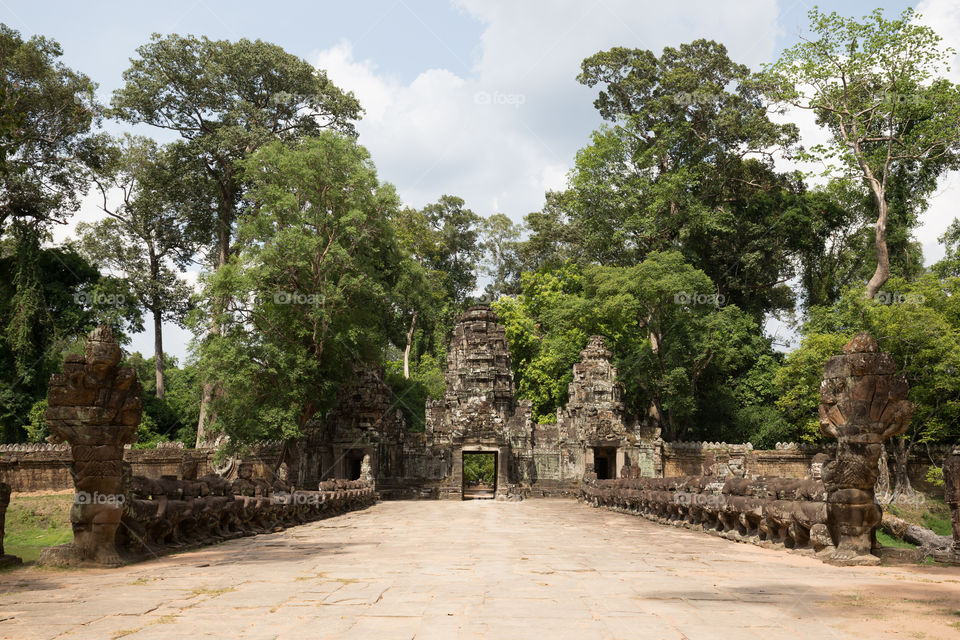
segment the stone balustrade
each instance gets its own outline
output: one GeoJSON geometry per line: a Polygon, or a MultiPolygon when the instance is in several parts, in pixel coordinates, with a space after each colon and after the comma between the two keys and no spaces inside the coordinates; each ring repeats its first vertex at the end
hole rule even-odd
{"type": "Polygon", "coordinates": [[[709,532],[738,541],[820,551],[833,547],[827,528],[826,488],[820,480],[771,477],[751,479],[732,477],[725,479],[709,476],[688,476],[671,478],[621,478],[613,480],[594,480],[587,477],[580,485],[580,500],[596,507],[602,507],[642,516],[659,523],[709,532]]]}
{"type": "Polygon", "coordinates": [[[116,541],[125,562],[147,559],[168,553],[246,536],[283,530],[287,527],[330,517],[372,505],[376,502],[376,494],[372,483],[365,481],[332,480],[320,483],[316,491],[295,490],[291,487],[272,486],[264,481],[241,478],[231,483],[214,474],[195,481],[164,478],[157,480],[139,477],[133,477],[116,541]]]}

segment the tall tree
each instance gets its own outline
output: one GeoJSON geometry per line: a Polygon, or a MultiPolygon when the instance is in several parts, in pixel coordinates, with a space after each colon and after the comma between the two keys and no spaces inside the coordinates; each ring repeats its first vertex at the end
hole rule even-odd
{"type": "Polygon", "coordinates": [[[23,334],[4,333],[0,341],[0,441],[17,442],[25,436],[19,428],[27,422],[31,406],[46,398],[50,374],[58,372],[63,362],[63,353],[99,324],[106,323],[116,329],[122,341],[130,331],[140,331],[143,321],[136,306],[129,303],[128,292],[119,281],[103,276],[72,247],[40,247],[8,238],[0,243],[0,318],[6,323],[24,312],[23,301],[32,300],[36,306],[29,310],[33,323],[22,324],[23,334]],[[30,282],[31,295],[15,295],[25,282],[30,282]]]}
{"type": "Polygon", "coordinates": [[[757,356],[763,340],[755,320],[734,305],[717,306],[723,301],[712,294],[695,293],[713,290],[712,284],[706,274],[686,263],[679,252],[653,252],[641,263],[632,268],[592,267],[585,271],[584,302],[592,307],[596,327],[611,335],[621,374],[646,402],[647,416],[660,425],[665,439],[683,439],[692,431],[694,418],[699,409],[697,400],[703,394],[703,381],[712,367],[726,378],[757,356]]]}
{"type": "Polygon", "coordinates": [[[443,195],[437,202],[427,205],[421,210],[429,227],[435,235],[437,240],[429,255],[429,261],[432,268],[445,274],[445,288],[454,305],[462,304],[476,286],[478,262],[481,254],[479,243],[480,226],[482,218],[466,207],[463,199],[455,196],[443,195]]]}
{"type": "MultiPolygon", "coordinates": [[[[352,121],[360,116],[361,108],[352,94],[341,91],[327,77],[325,72],[272,44],[244,39],[234,42],[187,36],[154,34],[150,42],[136,50],[139,56],[123,74],[125,83],[113,96],[112,104],[115,115],[132,123],[145,123],[179,133],[202,162],[215,187],[218,205],[213,227],[211,264],[217,270],[226,264],[232,252],[232,237],[238,217],[243,212],[245,187],[238,169],[239,163],[265,144],[275,140],[294,141],[328,128],[353,134],[352,121]]],[[[204,423],[216,386],[215,378],[205,382],[197,444],[206,443],[204,423]]],[[[214,312],[208,333],[215,336],[220,330],[214,312]]],[[[230,301],[222,300],[225,308],[230,301]]]]}
{"type": "Polygon", "coordinates": [[[803,185],[797,176],[777,174],[773,168],[773,151],[793,145],[798,134],[794,125],[772,123],[748,68],[732,61],[722,45],[704,39],[665,50],[658,56],[647,50],[615,48],[584,59],[578,80],[589,87],[601,87],[595,105],[607,124],[593,134],[591,144],[579,151],[566,195],[553,201],[563,214],[554,218],[570,229],[558,239],[576,246],[573,256],[579,261],[610,266],[632,266],[652,252],[679,250],[694,267],[704,270],[727,300],[759,318],[768,310],[790,308],[793,301],[787,282],[794,274],[795,258],[807,240],[801,231],[812,214],[806,205],[803,185]]]}
{"type": "Polygon", "coordinates": [[[17,31],[0,23],[0,129],[0,155],[3,159],[3,180],[0,184],[0,234],[13,220],[20,220],[38,233],[50,223],[62,222],[79,207],[79,199],[88,185],[86,167],[96,156],[97,143],[89,134],[100,121],[99,107],[94,100],[95,84],[86,76],[68,68],[59,61],[62,51],[58,42],[39,36],[24,40],[17,31]]]}
{"type": "Polygon", "coordinates": [[[953,52],[941,48],[941,39],[932,29],[917,22],[915,12],[908,7],[897,19],[887,20],[879,8],[861,21],[814,9],[809,12],[811,36],[783,53],[779,60],[766,68],[762,82],[768,96],[782,105],[814,111],[818,123],[831,133],[830,143],[813,146],[799,157],[827,163],[829,174],[842,177],[863,189],[874,200],[876,217],[874,242],[877,262],[863,294],[872,299],[890,276],[891,266],[888,235],[891,201],[899,202],[904,221],[918,208],[907,206],[910,201],[925,200],[935,188],[941,173],[960,164],[960,88],[940,76],[953,52]]]}
{"type": "Polygon", "coordinates": [[[239,221],[237,251],[224,267],[209,275],[197,321],[203,324],[213,313],[224,330],[200,344],[200,367],[209,374],[219,370],[224,393],[216,397],[212,429],[229,435],[234,447],[262,438],[283,438],[291,451],[309,419],[333,404],[336,388],[352,375],[354,366],[379,358],[385,343],[384,321],[398,255],[389,222],[400,205],[392,186],[379,183],[368,153],[351,138],[329,131],[291,146],[276,142],[263,147],[243,164],[245,177],[250,178],[255,209],[239,221]],[[223,309],[219,300],[230,301],[223,309]]]}
{"type": "Polygon", "coordinates": [[[49,250],[41,247],[53,224],[62,223],[79,207],[79,199],[88,187],[88,166],[97,160],[97,138],[91,134],[100,121],[99,107],[94,100],[95,85],[88,77],[63,65],[60,44],[39,35],[25,40],[16,30],[0,23],[0,236],[4,241],[2,260],[4,300],[0,317],[0,351],[8,374],[0,383],[0,400],[3,404],[5,437],[11,437],[12,420],[26,422],[24,403],[38,394],[37,384],[44,385],[51,372],[50,363],[59,359],[60,351],[84,327],[83,319],[89,319],[74,296],[78,291],[69,292],[72,306],[63,299],[63,283],[87,287],[98,281],[97,274],[71,251],[49,250]]]}
{"type": "Polygon", "coordinates": [[[499,213],[484,219],[481,224],[481,246],[484,252],[484,259],[482,265],[482,273],[492,279],[486,289],[492,299],[496,299],[504,293],[516,292],[519,286],[520,265],[518,251],[523,226],[515,223],[505,214],[499,213]]]}
{"type": "Polygon", "coordinates": [[[823,377],[823,364],[843,346],[857,331],[868,331],[876,338],[880,349],[889,353],[910,384],[909,399],[915,404],[915,417],[906,433],[891,439],[894,467],[894,495],[909,494],[912,490],[907,472],[910,455],[917,445],[928,443],[955,444],[960,436],[960,379],[957,375],[960,364],[960,279],[950,276],[939,278],[932,274],[926,274],[912,282],[899,278],[891,278],[887,285],[891,289],[890,296],[881,296],[881,301],[864,299],[857,288],[848,289],[838,302],[828,307],[815,307],[801,330],[803,337],[800,347],[788,355],[784,366],[776,377],[781,393],[777,404],[784,415],[784,422],[793,428],[793,437],[819,439],[817,408],[819,401],[816,383],[823,377]]]}
{"type": "Polygon", "coordinates": [[[405,208],[392,220],[400,250],[407,259],[401,262],[394,297],[402,323],[403,335],[394,341],[404,345],[403,365],[404,379],[411,378],[411,365],[430,349],[439,349],[455,318],[475,286],[480,255],[480,225],[483,220],[468,208],[460,197],[444,195],[439,200],[420,209],[405,208]]]}
{"type": "Polygon", "coordinates": [[[172,321],[182,326],[192,290],[180,274],[192,260],[202,241],[203,222],[209,206],[203,199],[204,189],[191,189],[189,162],[177,154],[177,146],[162,150],[150,139],[128,136],[112,145],[94,179],[101,196],[101,208],[109,217],[95,223],[80,223],[77,230],[82,238],[81,247],[86,256],[101,267],[121,275],[128,283],[138,302],[152,316],[154,337],[155,393],[158,399],[165,395],[162,322],[172,321]],[[110,203],[113,197],[119,198],[116,204],[110,203]]]}
{"type": "Polygon", "coordinates": [[[432,258],[437,254],[440,238],[439,232],[432,226],[422,211],[405,206],[392,221],[400,251],[403,257],[399,267],[396,287],[393,296],[400,315],[402,337],[396,342],[404,345],[403,358],[403,378],[409,380],[411,376],[411,361],[416,333],[424,327],[430,328],[435,326],[437,317],[443,307],[445,274],[433,268],[432,258]]]}
{"type": "Polygon", "coordinates": [[[536,420],[549,421],[555,417],[557,408],[565,404],[571,369],[591,334],[604,335],[614,354],[620,380],[626,385],[626,405],[631,412],[662,428],[665,440],[693,435],[722,439],[732,426],[704,409],[731,419],[737,407],[727,410],[704,401],[718,396],[717,388],[726,388],[729,396],[737,376],[748,371],[769,346],[752,317],[732,305],[722,306],[715,294],[696,293],[715,289],[706,274],[685,262],[680,252],[652,252],[642,263],[631,267],[579,266],[571,262],[558,270],[523,274],[521,295],[501,298],[494,304],[509,338],[519,394],[532,402],[536,420]],[[719,430],[710,430],[719,421],[719,430]]]}

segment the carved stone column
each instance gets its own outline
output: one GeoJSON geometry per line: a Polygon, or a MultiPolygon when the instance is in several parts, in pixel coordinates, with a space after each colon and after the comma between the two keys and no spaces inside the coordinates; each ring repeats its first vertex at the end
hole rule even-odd
{"type": "Polygon", "coordinates": [[[115,535],[121,516],[124,499],[123,474],[124,445],[133,442],[142,411],[140,383],[131,367],[118,367],[123,355],[111,329],[101,325],[88,336],[83,355],[71,354],[66,357],[62,374],[51,375],[45,419],[54,441],[66,441],[71,445],[73,460],[71,468],[76,490],[71,516],[74,538],[70,545],[53,549],[40,560],[58,564],[84,562],[110,566],[122,564],[115,545],[115,535]]]}
{"type": "Polygon", "coordinates": [[[951,511],[953,540],[953,551],[960,554],[960,448],[956,448],[946,459],[943,466],[943,473],[945,488],[945,499],[951,511]]]}
{"type": "Polygon", "coordinates": [[[0,567],[4,567],[21,563],[20,558],[12,555],[5,555],[3,544],[3,539],[5,527],[5,514],[10,501],[11,489],[10,485],[0,482],[0,567]]]}
{"type": "Polygon", "coordinates": [[[825,365],[820,391],[821,402],[819,408],[821,433],[838,439],[837,457],[823,467],[823,480],[828,493],[828,525],[835,547],[821,552],[825,559],[844,564],[878,564],[879,558],[871,554],[875,537],[875,530],[881,519],[881,510],[875,499],[875,487],[879,472],[878,462],[885,439],[908,430],[914,407],[907,399],[909,387],[904,376],[896,374],[896,366],[888,353],[879,353],[875,340],[868,333],[859,333],[844,347],[842,355],[832,357],[825,365]]]}

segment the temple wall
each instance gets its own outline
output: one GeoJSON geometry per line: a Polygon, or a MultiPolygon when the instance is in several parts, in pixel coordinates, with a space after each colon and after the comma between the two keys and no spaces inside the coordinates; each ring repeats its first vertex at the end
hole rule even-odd
{"type": "MultiPolygon", "coordinates": [[[[679,442],[639,448],[633,454],[632,466],[639,466],[644,477],[663,477],[744,474],[751,476],[807,477],[812,458],[819,452],[833,454],[833,448],[810,445],[784,444],[773,450],[754,450],[751,444],[691,443],[679,442]]],[[[70,450],[64,446],[40,444],[0,445],[0,481],[9,484],[14,492],[73,489],[69,469],[72,460],[70,450]]],[[[537,440],[537,433],[555,431],[556,425],[536,425],[534,436],[539,445],[528,451],[512,452],[523,482],[540,483],[545,487],[576,486],[583,470],[583,452],[575,447],[564,447],[545,439],[537,440]]],[[[456,477],[453,448],[428,449],[417,441],[423,434],[410,433],[402,457],[405,473],[401,476],[385,476],[378,479],[378,485],[398,487],[406,483],[412,487],[408,492],[396,491],[398,497],[419,495],[421,488],[439,487],[446,480],[456,477]]],[[[155,479],[165,475],[177,475],[185,455],[199,462],[199,476],[212,472],[213,450],[193,450],[167,446],[155,449],[127,449],[123,458],[133,466],[134,474],[155,479]]],[[[931,465],[926,449],[918,449],[911,455],[908,470],[914,488],[936,495],[943,490],[926,482],[926,474],[931,465]]],[[[244,459],[254,465],[256,477],[270,477],[278,455],[277,446],[268,446],[244,459]]],[[[934,460],[940,460],[949,453],[948,447],[932,447],[930,453],[934,460]]],[[[428,490],[425,497],[432,497],[432,492],[428,490]]]]}
{"type": "MultiPolygon", "coordinates": [[[[754,449],[752,444],[735,444],[700,442],[665,442],[662,446],[663,477],[715,475],[776,476],[787,478],[807,478],[813,457],[819,453],[834,455],[836,444],[817,445],[779,442],[775,450],[754,449]]],[[[914,447],[908,463],[908,473],[913,487],[926,493],[939,494],[943,488],[934,486],[925,479],[931,465],[931,457],[936,461],[943,460],[950,452],[950,446],[931,446],[929,451],[924,447],[914,447]]],[[[894,461],[892,457],[888,460],[892,478],[894,461]]]]}
{"type": "MultiPolygon", "coordinates": [[[[74,489],[74,484],[70,472],[72,457],[70,448],[65,445],[33,444],[0,445],[0,481],[9,484],[13,492],[24,492],[74,489]]],[[[131,464],[134,475],[157,479],[163,476],[178,476],[183,460],[187,458],[198,461],[198,475],[212,474],[215,449],[197,450],[168,445],[152,449],[141,449],[126,448],[123,459],[131,464]]],[[[257,477],[271,477],[279,453],[278,447],[270,445],[262,448],[243,459],[252,464],[257,477]]]]}

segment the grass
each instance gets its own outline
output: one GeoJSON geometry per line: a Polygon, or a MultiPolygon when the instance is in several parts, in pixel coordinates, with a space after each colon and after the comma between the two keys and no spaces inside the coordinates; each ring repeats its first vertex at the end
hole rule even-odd
{"type": "Polygon", "coordinates": [[[200,588],[191,590],[190,592],[192,596],[209,595],[213,597],[236,591],[236,587],[227,587],[225,588],[216,589],[206,588],[200,588]]]}
{"type": "Polygon", "coordinates": [[[171,615],[166,615],[155,619],[143,626],[133,629],[127,629],[116,631],[112,636],[111,640],[119,640],[119,639],[136,633],[150,626],[158,624],[169,624],[176,621],[176,617],[171,615]]]}
{"type": "Polygon", "coordinates": [[[915,549],[917,546],[912,543],[895,538],[882,530],[878,529],[876,534],[878,540],[883,547],[905,549],[915,549]]]}
{"type": "Polygon", "coordinates": [[[18,556],[26,563],[35,561],[43,548],[69,542],[73,539],[69,513],[73,499],[73,491],[43,495],[13,495],[7,511],[4,536],[4,553],[18,556]]]}
{"type": "MultiPolygon", "coordinates": [[[[923,499],[915,502],[905,502],[883,506],[885,511],[910,523],[919,525],[929,529],[941,536],[952,536],[952,528],[950,512],[949,508],[942,499],[925,495],[923,499]]],[[[883,546],[897,548],[916,548],[916,545],[895,538],[881,530],[877,530],[877,536],[879,541],[883,546]]]]}
{"type": "Polygon", "coordinates": [[[949,513],[945,516],[939,514],[929,513],[925,513],[921,519],[923,525],[929,529],[942,536],[952,536],[952,525],[949,513]]]}
{"type": "Polygon", "coordinates": [[[883,508],[890,513],[908,522],[923,526],[942,536],[952,536],[950,509],[942,499],[925,495],[923,500],[915,504],[905,503],[887,505],[883,508]]]}

